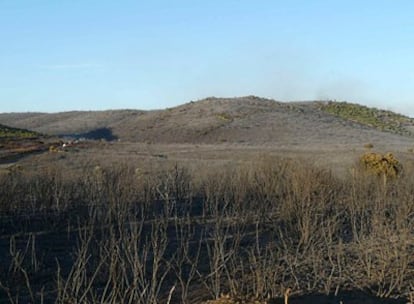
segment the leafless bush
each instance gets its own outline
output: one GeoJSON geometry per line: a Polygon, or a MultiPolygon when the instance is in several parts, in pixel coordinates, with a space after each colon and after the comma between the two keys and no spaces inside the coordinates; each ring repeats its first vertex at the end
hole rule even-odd
{"type": "Polygon", "coordinates": [[[279,296],[288,286],[298,293],[317,292],[328,294],[351,289],[365,290],[382,297],[408,296],[413,275],[414,191],[413,178],[409,172],[384,184],[382,180],[354,169],[347,178],[339,179],[329,171],[316,168],[301,161],[264,157],[251,162],[223,167],[214,171],[199,169],[195,171],[177,164],[169,168],[145,172],[128,165],[86,166],[80,175],[65,175],[60,168],[51,168],[33,175],[18,171],[3,177],[0,190],[1,230],[0,248],[4,262],[0,274],[0,299],[13,303],[28,301],[66,303],[192,303],[208,298],[219,298],[223,292],[237,296],[252,295],[258,299],[279,296]],[[58,244],[56,248],[46,248],[52,242],[58,244]]]}

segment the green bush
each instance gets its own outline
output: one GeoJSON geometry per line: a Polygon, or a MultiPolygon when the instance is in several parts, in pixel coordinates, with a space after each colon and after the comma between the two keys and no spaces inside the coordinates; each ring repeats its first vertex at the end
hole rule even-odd
{"type": "Polygon", "coordinates": [[[7,137],[7,138],[11,137],[24,138],[30,138],[39,136],[39,134],[35,132],[23,129],[14,128],[2,125],[0,125],[0,138],[4,138],[7,137]]]}
{"type": "Polygon", "coordinates": [[[333,102],[331,101],[321,105],[320,109],[328,113],[335,115],[344,119],[350,120],[364,125],[376,128],[381,130],[399,134],[409,135],[413,135],[405,126],[414,126],[414,120],[408,117],[391,111],[381,110],[376,108],[372,108],[356,104],[345,102],[333,102]]]}

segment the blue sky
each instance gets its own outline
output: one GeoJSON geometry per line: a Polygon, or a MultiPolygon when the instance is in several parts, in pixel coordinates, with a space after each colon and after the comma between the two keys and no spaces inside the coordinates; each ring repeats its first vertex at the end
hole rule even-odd
{"type": "Polygon", "coordinates": [[[325,99],[345,100],[397,111],[414,116],[414,1],[352,1],[292,0],[288,1],[234,0],[155,0],[151,1],[59,0],[0,0],[0,112],[33,111],[51,112],[71,110],[134,109],[152,109],[169,107],[210,96],[225,97],[255,95],[283,101],[325,99]]]}

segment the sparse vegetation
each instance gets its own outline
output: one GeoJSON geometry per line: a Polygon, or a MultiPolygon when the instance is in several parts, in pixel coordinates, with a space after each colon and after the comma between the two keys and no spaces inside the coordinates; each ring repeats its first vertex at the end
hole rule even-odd
{"type": "Polygon", "coordinates": [[[337,294],[349,290],[360,290],[384,298],[396,297],[407,298],[411,292],[410,282],[414,279],[414,258],[411,254],[414,234],[413,177],[409,171],[394,183],[382,184],[380,180],[355,172],[346,179],[337,179],[329,172],[298,161],[266,157],[242,166],[226,166],[212,171],[202,167],[192,170],[176,165],[166,170],[145,172],[130,166],[87,166],[81,175],[68,176],[62,168],[52,168],[32,174],[17,171],[1,176],[0,198],[2,263],[0,267],[0,300],[12,303],[42,302],[49,303],[200,303],[209,299],[221,299],[236,303],[235,299],[252,298],[249,303],[263,303],[268,298],[280,298],[288,286],[300,294],[312,293],[337,294]],[[223,292],[231,297],[222,297],[223,292]]]}

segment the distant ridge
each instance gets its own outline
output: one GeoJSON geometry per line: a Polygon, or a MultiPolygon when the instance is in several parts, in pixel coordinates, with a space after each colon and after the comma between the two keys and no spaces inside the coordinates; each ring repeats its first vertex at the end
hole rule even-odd
{"type": "Polygon", "coordinates": [[[52,135],[82,136],[88,137],[93,134],[93,139],[98,139],[101,135],[103,139],[153,143],[204,143],[208,144],[227,143],[250,145],[264,144],[269,145],[299,145],[310,142],[316,145],[326,143],[338,144],[363,143],[370,141],[385,141],[396,142],[412,138],[414,131],[414,119],[393,112],[371,108],[353,103],[328,101],[294,102],[282,102],[254,96],[233,98],[223,98],[211,97],[162,110],[145,111],[137,110],[77,111],[47,114],[43,113],[8,113],[0,114],[0,122],[14,127],[29,129],[52,135]]]}

